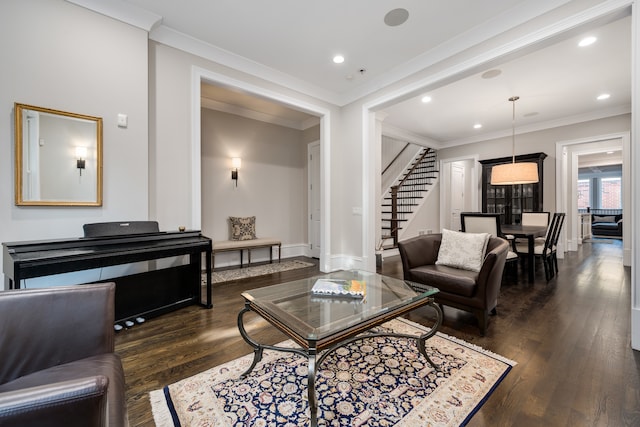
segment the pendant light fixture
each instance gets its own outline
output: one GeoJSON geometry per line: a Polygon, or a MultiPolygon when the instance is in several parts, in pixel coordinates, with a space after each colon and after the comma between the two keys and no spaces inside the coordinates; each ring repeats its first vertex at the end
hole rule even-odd
{"type": "Polygon", "coordinates": [[[511,185],[535,183],[539,182],[538,171],[538,164],[531,162],[515,162],[515,103],[519,98],[519,96],[514,96],[508,99],[513,104],[512,123],[512,163],[497,165],[492,168],[491,175],[491,185],[511,185]]]}

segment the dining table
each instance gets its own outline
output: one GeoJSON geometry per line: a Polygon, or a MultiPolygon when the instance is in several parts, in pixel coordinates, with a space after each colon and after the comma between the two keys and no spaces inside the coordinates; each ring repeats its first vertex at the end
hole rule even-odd
{"type": "Polygon", "coordinates": [[[516,238],[526,238],[528,243],[527,265],[528,273],[528,279],[530,283],[534,281],[535,263],[535,257],[534,248],[535,238],[545,236],[547,228],[546,226],[524,226],[520,224],[502,224],[501,229],[503,235],[510,235],[516,238]]]}

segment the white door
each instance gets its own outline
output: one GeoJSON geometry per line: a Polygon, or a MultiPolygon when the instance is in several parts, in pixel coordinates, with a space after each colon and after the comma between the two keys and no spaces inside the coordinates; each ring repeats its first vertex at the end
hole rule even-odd
{"type": "Polygon", "coordinates": [[[451,175],[450,179],[451,189],[451,202],[450,200],[451,211],[449,229],[457,231],[461,229],[460,213],[464,210],[464,194],[465,170],[464,166],[458,163],[451,163],[451,175]]]}
{"type": "Polygon", "coordinates": [[[308,227],[309,242],[310,256],[316,258],[320,258],[320,224],[321,220],[320,209],[320,141],[316,141],[308,145],[308,182],[309,186],[308,191],[309,220],[308,227]]]}

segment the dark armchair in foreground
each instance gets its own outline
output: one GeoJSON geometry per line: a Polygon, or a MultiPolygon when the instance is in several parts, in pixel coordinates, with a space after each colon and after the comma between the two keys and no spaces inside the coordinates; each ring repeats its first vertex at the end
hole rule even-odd
{"type": "Polygon", "coordinates": [[[467,270],[436,264],[443,234],[430,234],[414,237],[398,243],[400,255],[402,260],[404,279],[421,284],[426,284],[437,288],[441,291],[434,296],[437,303],[461,309],[472,313],[477,317],[481,334],[485,334],[488,322],[489,311],[495,313],[509,244],[504,239],[492,237],[488,241],[484,258],[479,272],[467,270]]]}
{"type": "Polygon", "coordinates": [[[114,307],[115,287],[113,283],[40,289],[7,291],[0,293],[0,426],[128,426],[125,398],[124,373],[120,359],[114,352],[114,307]]]}

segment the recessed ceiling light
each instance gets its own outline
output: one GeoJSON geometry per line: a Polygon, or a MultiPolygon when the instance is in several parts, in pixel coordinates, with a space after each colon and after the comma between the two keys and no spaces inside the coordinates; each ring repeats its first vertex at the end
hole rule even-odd
{"type": "Polygon", "coordinates": [[[478,129],[482,128],[482,124],[477,123],[476,124],[475,123],[473,127],[474,129],[478,129]]]}
{"type": "Polygon", "coordinates": [[[609,98],[610,98],[610,94],[606,93],[604,93],[600,95],[597,98],[597,100],[605,100],[609,98]]]}
{"type": "Polygon", "coordinates": [[[421,99],[421,100],[423,103],[427,103],[431,102],[432,98],[429,96],[423,96],[421,99]]]}
{"type": "Polygon", "coordinates": [[[487,71],[482,74],[481,73],[481,78],[485,79],[489,79],[494,78],[498,76],[502,73],[502,71],[498,69],[493,69],[487,71]]]}
{"type": "Polygon", "coordinates": [[[615,152],[613,151],[607,151],[606,154],[612,154],[615,152]]]}
{"type": "Polygon", "coordinates": [[[345,60],[345,58],[341,55],[337,55],[333,57],[333,62],[337,64],[340,64],[344,62],[345,60]]]}
{"type": "Polygon", "coordinates": [[[400,25],[407,21],[409,16],[409,12],[405,9],[401,8],[397,8],[390,11],[385,15],[384,20],[385,24],[392,27],[400,25]]]}
{"type": "Polygon", "coordinates": [[[592,36],[591,36],[583,38],[579,43],[578,46],[583,47],[589,46],[590,45],[596,42],[597,38],[592,36]]]}

